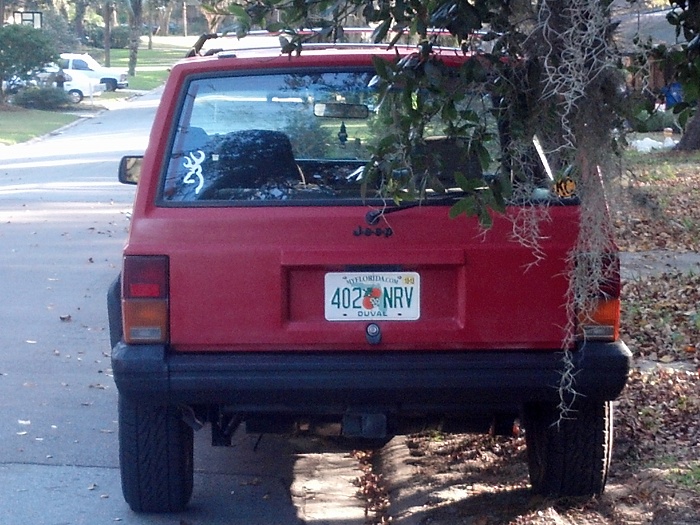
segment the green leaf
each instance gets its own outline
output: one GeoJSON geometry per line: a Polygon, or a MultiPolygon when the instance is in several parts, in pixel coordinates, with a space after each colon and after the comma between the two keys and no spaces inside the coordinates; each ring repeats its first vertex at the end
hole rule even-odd
{"type": "Polygon", "coordinates": [[[457,110],[453,101],[448,101],[442,108],[441,116],[443,120],[447,122],[452,121],[457,119],[458,115],[457,110]]]}
{"type": "Polygon", "coordinates": [[[485,229],[490,229],[493,224],[493,218],[488,208],[486,207],[479,207],[477,211],[477,215],[479,220],[480,226],[485,229]]]}
{"type": "Polygon", "coordinates": [[[285,29],[285,25],[283,23],[279,22],[271,22],[267,24],[266,23],[265,29],[270,32],[277,32],[281,31],[285,29]]]}
{"type": "Polygon", "coordinates": [[[386,59],[375,56],[372,56],[372,61],[376,74],[379,78],[385,81],[389,81],[393,76],[393,72],[390,68],[390,64],[386,59]]]}
{"type": "Polygon", "coordinates": [[[476,147],[475,145],[477,155],[481,166],[484,170],[488,169],[492,159],[490,153],[483,143],[477,143],[476,147]]]}
{"type": "Polygon", "coordinates": [[[479,178],[473,178],[467,179],[460,171],[454,171],[455,181],[462,190],[468,193],[472,193],[484,185],[484,181],[479,178]]]}
{"type": "Polygon", "coordinates": [[[391,26],[391,20],[384,20],[373,32],[372,37],[372,41],[376,43],[382,42],[386,37],[388,33],[391,26]]]}
{"type": "Polygon", "coordinates": [[[389,44],[389,48],[395,46],[400,39],[404,36],[404,32],[402,28],[400,30],[396,32],[396,34],[391,40],[389,44]]]}
{"type": "Polygon", "coordinates": [[[462,214],[464,214],[468,217],[473,217],[476,213],[476,201],[473,195],[468,195],[463,198],[457,202],[450,208],[449,212],[449,216],[452,220],[462,214]]]}
{"type": "Polygon", "coordinates": [[[382,138],[378,144],[378,150],[383,151],[392,148],[396,145],[400,144],[401,137],[394,134],[390,134],[382,138]]]}
{"type": "MultiPolygon", "coordinates": [[[[236,4],[230,4],[228,7],[228,12],[232,15],[239,18],[249,18],[248,14],[243,6],[236,4]]],[[[205,7],[204,3],[202,7],[205,7]]]]}

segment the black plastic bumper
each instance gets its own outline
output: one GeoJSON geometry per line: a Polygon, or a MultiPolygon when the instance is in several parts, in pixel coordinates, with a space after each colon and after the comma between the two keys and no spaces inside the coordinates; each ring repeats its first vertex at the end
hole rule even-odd
{"type": "MultiPolygon", "coordinates": [[[[512,351],[450,352],[283,352],[212,354],[169,354],[164,346],[128,346],[121,342],[113,348],[112,361],[115,382],[122,395],[158,403],[223,404],[237,411],[250,413],[343,414],[351,407],[394,414],[457,414],[480,413],[491,410],[517,410],[526,402],[559,400],[558,388],[562,367],[562,354],[556,352],[512,351]]],[[[587,343],[584,348],[574,353],[574,387],[578,393],[590,399],[609,400],[616,398],[624,387],[631,364],[631,354],[623,342],[609,343],[587,343]]]]}

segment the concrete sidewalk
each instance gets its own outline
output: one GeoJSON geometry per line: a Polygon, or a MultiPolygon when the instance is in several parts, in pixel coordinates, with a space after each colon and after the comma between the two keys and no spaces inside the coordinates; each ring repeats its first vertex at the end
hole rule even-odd
{"type": "Polygon", "coordinates": [[[700,253],[692,252],[682,252],[662,251],[631,252],[620,252],[621,266],[621,276],[623,280],[637,279],[653,275],[658,275],[664,273],[678,272],[685,273],[696,273],[700,274],[700,253]]]}

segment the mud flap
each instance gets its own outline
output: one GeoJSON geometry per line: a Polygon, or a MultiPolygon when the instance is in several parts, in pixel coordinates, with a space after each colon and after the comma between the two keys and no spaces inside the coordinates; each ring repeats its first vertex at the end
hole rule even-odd
{"type": "Polygon", "coordinates": [[[362,414],[348,413],[343,416],[342,425],[342,436],[350,438],[381,439],[387,437],[387,419],[386,415],[381,413],[377,414],[362,414]]]}

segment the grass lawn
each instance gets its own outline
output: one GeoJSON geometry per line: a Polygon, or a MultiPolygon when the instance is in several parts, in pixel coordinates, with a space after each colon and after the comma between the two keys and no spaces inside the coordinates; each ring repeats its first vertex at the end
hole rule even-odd
{"type": "Polygon", "coordinates": [[[43,135],[59,128],[76,120],[78,117],[74,115],[63,113],[46,111],[19,109],[15,108],[9,109],[0,106],[0,144],[5,145],[10,145],[26,141],[35,137],[43,135]]]}
{"type": "MultiPolygon", "coordinates": [[[[146,37],[142,40],[137,59],[136,75],[129,78],[129,90],[104,93],[100,99],[96,99],[96,105],[101,100],[121,99],[131,95],[131,90],[151,90],[163,84],[167,77],[169,69],[176,62],[184,57],[188,49],[182,39],[161,37],[154,40],[152,49],[148,49],[146,37]]],[[[26,141],[50,132],[79,118],[62,112],[55,112],[31,110],[15,107],[0,107],[0,144],[10,145],[26,141]]],[[[129,52],[125,49],[112,49],[110,56],[110,62],[113,67],[127,68],[129,52]]],[[[90,49],[88,53],[104,65],[104,50],[90,49]]]]}

